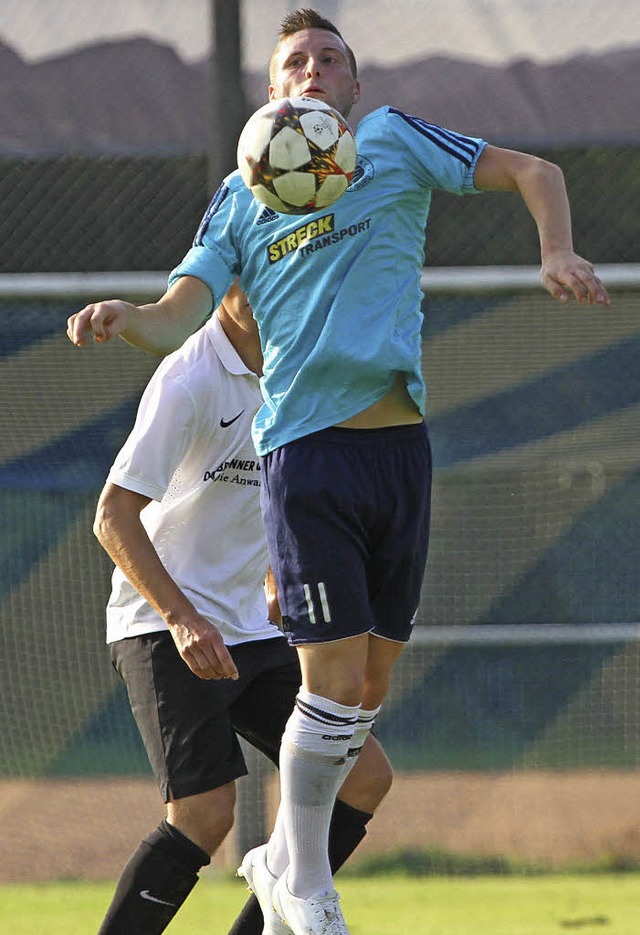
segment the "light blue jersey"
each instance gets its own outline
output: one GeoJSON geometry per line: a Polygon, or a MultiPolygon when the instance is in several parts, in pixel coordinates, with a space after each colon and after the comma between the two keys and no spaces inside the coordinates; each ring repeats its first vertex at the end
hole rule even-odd
{"type": "Polygon", "coordinates": [[[362,119],[357,130],[358,166],[351,185],[336,204],[310,215],[282,216],[253,199],[237,171],[226,178],[209,206],[190,251],[171,275],[170,284],[183,274],[199,278],[211,288],[217,305],[237,275],[247,294],[259,327],[264,355],[263,404],[253,423],[255,449],[261,455],[295,439],[344,421],[381,399],[390,390],[398,373],[405,374],[408,390],[420,411],[424,411],[425,389],[421,373],[421,303],[420,276],[424,261],[425,230],[433,188],[456,194],[476,193],[473,172],[485,142],[449,131],[385,105],[362,119]]]}

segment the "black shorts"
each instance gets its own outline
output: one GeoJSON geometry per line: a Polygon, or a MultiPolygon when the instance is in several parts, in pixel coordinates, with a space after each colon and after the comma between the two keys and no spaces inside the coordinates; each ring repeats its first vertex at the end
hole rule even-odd
{"type": "Polygon", "coordinates": [[[429,439],[424,422],[377,429],[329,428],[301,438],[272,451],[263,458],[261,494],[263,518],[284,621],[283,627],[292,645],[336,640],[368,632],[396,642],[408,641],[419,603],[428,550],[432,469],[429,439]]]}
{"type": "Polygon", "coordinates": [[[162,631],[111,643],[111,656],[114,667],[126,684],[131,707],[151,765],[165,802],[208,791],[248,774],[236,733],[245,738],[277,765],[281,737],[292,710],[301,681],[296,652],[281,637],[251,642],[229,647],[239,673],[239,680],[203,680],[192,673],[179,654],[170,633],[162,631]]]}

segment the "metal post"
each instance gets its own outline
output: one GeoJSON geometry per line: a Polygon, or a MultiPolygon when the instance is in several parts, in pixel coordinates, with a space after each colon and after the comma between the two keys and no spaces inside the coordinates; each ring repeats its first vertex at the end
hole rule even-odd
{"type": "Polygon", "coordinates": [[[242,68],[241,22],[242,0],[210,0],[211,42],[209,94],[209,133],[208,186],[210,195],[216,190],[224,176],[235,169],[237,141],[248,115],[244,87],[242,68]]]}
{"type": "Polygon", "coordinates": [[[237,795],[234,826],[230,841],[227,845],[227,858],[234,869],[239,864],[247,851],[267,841],[265,789],[266,780],[273,768],[265,756],[241,738],[241,745],[249,774],[236,782],[237,795]]]}
{"type": "MultiPolygon", "coordinates": [[[[210,196],[214,193],[224,176],[235,169],[237,164],[236,153],[238,138],[248,116],[242,70],[241,19],[241,0],[210,0],[211,40],[209,97],[210,142],[208,164],[208,187],[210,196]]],[[[241,741],[249,773],[237,783],[236,818],[232,837],[233,851],[231,862],[235,867],[249,849],[266,841],[264,786],[269,767],[265,757],[246,742],[241,741]]]]}

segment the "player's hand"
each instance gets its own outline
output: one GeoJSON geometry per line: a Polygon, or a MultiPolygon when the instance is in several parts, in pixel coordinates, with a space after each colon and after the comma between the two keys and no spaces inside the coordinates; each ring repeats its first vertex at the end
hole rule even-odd
{"type": "Polygon", "coordinates": [[[114,299],[91,304],[74,314],[67,320],[67,334],[72,343],[78,346],[84,346],[91,336],[96,343],[105,343],[126,329],[130,314],[137,308],[130,303],[120,300],[114,299]]]}
{"type": "Polygon", "coordinates": [[[199,614],[192,614],[187,621],[169,622],[169,628],[177,648],[183,660],[195,675],[203,679],[210,680],[230,678],[234,680],[238,679],[238,672],[232,657],[217,628],[199,614]]]}
{"type": "Polygon", "coordinates": [[[282,630],[282,616],[278,598],[277,587],[275,577],[271,568],[269,566],[264,581],[264,592],[268,610],[268,620],[282,630]]]}
{"type": "Polygon", "coordinates": [[[563,250],[548,255],[544,258],[541,274],[543,285],[551,295],[559,301],[565,303],[573,296],[581,304],[601,305],[606,306],[610,305],[610,298],[604,285],[595,273],[593,264],[569,250],[563,250]]]}

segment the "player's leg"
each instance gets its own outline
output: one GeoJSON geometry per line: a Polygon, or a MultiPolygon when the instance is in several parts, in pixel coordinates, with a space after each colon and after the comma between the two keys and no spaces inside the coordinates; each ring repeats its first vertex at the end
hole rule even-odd
{"type": "MultiPolygon", "coordinates": [[[[381,704],[398,650],[391,640],[406,641],[419,596],[414,587],[395,613],[405,634],[389,636],[390,650],[376,654],[376,665],[368,671],[369,633],[378,623],[374,610],[376,553],[380,543],[391,544],[397,533],[396,509],[400,507],[408,527],[400,530],[400,542],[424,538],[417,530],[425,516],[422,486],[430,471],[428,441],[423,424],[371,431],[328,430],[274,452],[264,461],[263,510],[273,566],[281,599],[284,625],[300,654],[304,683],[284,736],[281,754],[281,807],[290,861],[286,875],[274,888],[273,901],[295,931],[303,931],[312,915],[330,912],[341,919],[338,905],[324,909],[324,898],[318,902],[319,888],[331,889],[331,875],[325,851],[328,806],[345,774],[340,775],[340,760],[344,766],[362,701],[372,719],[381,704]],[[411,493],[420,490],[418,501],[408,511],[406,485],[411,493]]],[[[402,574],[394,583],[393,600],[400,594],[407,575],[402,574]]],[[[412,558],[412,570],[424,570],[425,554],[412,558]]]]}
{"type": "MultiPolygon", "coordinates": [[[[283,736],[280,754],[281,803],[268,854],[270,864],[279,870],[288,858],[287,874],[310,907],[310,897],[322,894],[323,903],[317,913],[341,919],[328,856],[329,829],[337,793],[352,762],[349,755],[359,714],[367,655],[368,632],[375,624],[369,605],[362,509],[368,496],[354,473],[351,442],[360,434],[346,430],[326,430],[276,450],[263,460],[262,502],[265,526],[283,614],[283,627],[293,645],[312,644],[306,657],[308,669],[331,669],[330,684],[320,679],[322,695],[305,676],[283,736]],[[324,894],[330,893],[331,906],[325,905],[324,894]]],[[[294,931],[303,929],[307,921],[287,918],[294,912],[277,905],[294,931]]],[[[364,452],[356,452],[356,460],[365,461],[364,452]]]]}
{"type": "MultiPolygon", "coordinates": [[[[356,849],[367,833],[367,826],[379,804],[390,789],[393,775],[391,765],[377,739],[370,735],[363,748],[354,768],[340,790],[334,804],[329,831],[329,860],[332,873],[336,873],[356,849]]],[[[264,928],[264,916],[258,900],[252,893],[229,931],[229,935],[262,935],[264,928]]],[[[282,828],[275,828],[268,844],[274,846],[276,855],[272,867],[268,862],[268,854],[264,854],[264,872],[270,880],[271,889],[288,864],[288,854],[282,828]]],[[[262,845],[266,852],[267,845],[262,845]]]]}
{"type": "MultiPolygon", "coordinates": [[[[391,788],[393,780],[393,769],[381,743],[371,732],[376,722],[368,724],[363,744],[357,756],[352,770],[348,773],[339,790],[337,800],[354,810],[363,812],[371,818],[391,788]]],[[[333,870],[342,865],[351,852],[339,861],[331,860],[333,870]]],[[[330,837],[330,853],[335,847],[339,852],[339,841],[332,845],[333,831],[330,837]]]]}
{"type": "MultiPolygon", "coordinates": [[[[281,790],[282,812],[289,859],[288,888],[294,895],[305,898],[318,891],[332,889],[332,875],[328,855],[329,822],[337,792],[347,780],[365,740],[374,723],[388,685],[391,670],[402,645],[376,639],[376,665],[367,678],[367,665],[372,637],[364,635],[336,642],[298,646],[303,678],[295,709],[286,727],[281,752],[281,790]],[[366,684],[366,709],[348,703],[364,696],[366,684]]],[[[358,780],[358,772],[352,781],[358,780]]]]}
{"type": "Polygon", "coordinates": [[[300,654],[303,682],[283,736],[280,755],[280,804],[278,816],[284,833],[289,864],[273,886],[271,900],[276,912],[285,920],[295,935],[306,933],[348,935],[333,882],[333,876],[329,858],[329,829],[338,791],[354,761],[349,759],[360,708],[360,703],[350,704],[332,700],[336,695],[350,701],[356,692],[361,695],[359,666],[365,664],[368,633],[340,641],[346,644],[341,654],[323,652],[330,644],[316,644],[300,654]],[[327,656],[342,661],[344,665],[336,665],[336,682],[325,681],[327,691],[321,696],[308,689],[315,683],[305,673],[314,672],[327,656]],[[350,670],[354,675],[354,685],[350,689],[342,676],[350,670]]]}
{"type": "MultiPolygon", "coordinates": [[[[281,738],[294,705],[301,679],[301,675],[296,652],[281,639],[264,643],[256,649],[266,668],[254,679],[232,708],[233,726],[277,765],[281,738]]],[[[366,834],[366,826],[373,813],[388,791],[392,781],[391,766],[379,743],[368,731],[360,738],[364,746],[348,784],[335,802],[329,832],[329,857],[332,871],[336,872],[355,849],[366,834]]],[[[252,895],[234,923],[229,935],[262,935],[264,922],[258,900],[252,895]]],[[[283,852],[276,843],[280,829],[275,828],[269,843],[276,855],[273,867],[268,864],[265,853],[265,865],[260,869],[272,885],[276,881],[276,867],[279,873],[289,864],[285,840],[283,852]]]]}
{"type": "MultiPolygon", "coordinates": [[[[229,712],[234,730],[259,750],[277,766],[282,735],[293,710],[302,679],[297,652],[282,637],[234,647],[234,656],[241,665],[246,687],[231,705],[229,712]]],[[[372,719],[364,720],[356,726],[361,752],[355,760],[355,766],[340,791],[340,800],[355,809],[372,815],[391,787],[393,774],[391,765],[379,741],[370,732],[375,723],[372,719]]]]}
{"type": "Polygon", "coordinates": [[[134,931],[149,933],[159,933],[165,930],[197,882],[199,871],[210,862],[210,857],[221,844],[233,822],[234,783],[229,783],[221,788],[167,804],[167,818],[138,845],[122,872],[110,905],[99,931],[99,935],[122,935],[134,931]],[[189,817],[180,828],[186,805],[189,817]]]}
{"type": "Polygon", "coordinates": [[[153,935],[164,931],[197,882],[199,870],[207,864],[231,826],[235,799],[234,780],[247,773],[244,761],[227,713],[236,693],[242,690],[242,680],[207,681],[197,678],[182,661],[168,632],[122,640],[112,646],[112,657],[117,670],[127,685],[131,707],[167,808],[167,818],[139,844],[124,869],[98,935],[130,935],[137,932],[153,935]]]}

